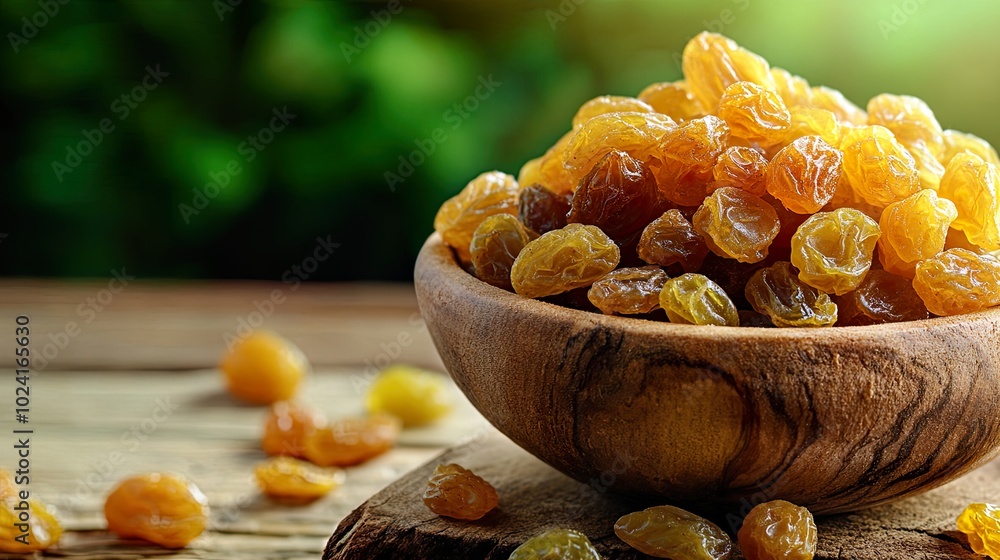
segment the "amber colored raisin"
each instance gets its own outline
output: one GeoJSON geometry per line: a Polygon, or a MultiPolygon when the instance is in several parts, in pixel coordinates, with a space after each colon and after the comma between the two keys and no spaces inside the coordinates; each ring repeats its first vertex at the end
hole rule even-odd
{"type": "Polygon", "coordinates": [[[832,112],[842,124],[847,124],[855,126],[867,125],[868,119],[866,112],[850,101],[840,92],[834,89],[823,86],[812,87],[811,94],[811,103],[813,108],[828,110],[832,112]]]}
{"type": "Polygon", "coordinates": [[[970,242],[989,251],[1000,249],[1000,177],[996,166],[969,152],[964,152],[955,156],[949,163],[941,180],[938,194],[954,203],[959,214],[951,226],[957,229],[963,231],[970,242]]]}
{"type": "Polygon", "coordinates": [[[606,95],[597,97],[588,101],[581,106],[572,120],[573,129],[578,129],[587,121],[596,116],[609,113],[626,112],[651,113],[658,112],[644,101],[635,98],[620,96],[606,95]]]}
{"type": "Polygon", "coordinates": [[[567,224],[566,217],[570,209],[570,199],[563,195],[555,193],[539,184],[534,184],[523,188],[518,194],[518,216],[524,226],[540,235],[563,227],[567,224]]]}
{"type": "Polygon", "coordinates": [[[597,226],[612,239],[621,242],[640,231],[658,215],[658,193],[656,181],[650,169],[642,162],[621,151],[615,150],[606,155],[581,181],[573,196],[567,222],[588,224],[597,226]]]}
{"type": "Polygon", "coordinates": [[[481,174],[470,182],[459,194],[446,201],[439,209],[434,221],[434,227],[445,243],[454,249],[461,262],[470,262],[469,246],[475,230],[487,216],[502,213],[517,215],[516,197],[519,183],[511,176],[494,171],[481,174]]]}
{"type": "Polygon", "coordinates": [[[221,360],[220,365],[229,393],[245,401],[256,404],[267,404],[290,399],[295,396],[302,381],[310,368],[308,360],[298,347],[288,340],[273,332],[262,330],[257,330],[234,344],[221,360]]]}
{"type": "Polygon", "coordinates": [[[1000,167],[1000,158],[994,148],[985,140],[974,135],[952,130],[945,130],[943,134],[944,150],[939,161],[946,166],[957,154],[967,151],[979,156],[986,161],[1000,167]]]}
{"type": "Polygon", "coordinates": [[[570,140],[564,153],[564,165],[575,186],[595,165],[609,153],[616,149],[627,153],[634,158],[644,162],[658,157],[658,147],[661,141],[677,125],[668,116],[656,113],[620,112],[599,115],[589,120],[577,130],[570,140]]]}
{"type": "Polygon", "coordinates": [[[561,229],[551,231],[528,243],[515,260],[511,275],[513,287],[517,293],[530,298],[549,296],[587,286],[617,267],[620,260],[620,250],[613,240],[596,226],[572,223],[561,229]]]}
{"type": "Polygon", "coordinates": [[[767,168],[767,191],[791,211],[802,214],[812,214],[819,211],[832,199],[840,180],[843,155],[841,151],[831,146],[818,136],[803,136],[779,151],[772,159],[767,168]]]}
{"type": "Polygon", "coordinates": [[[843,128],[833,113],[827,110],[808,107],[795,107],[790,109],[790,126],[783,143],[786,145],[804,136],[818,136],[831,146],[838,147],[841,143],[843,128]]]}
{"type": "Polygon", "coordinates": [[[311,501],[322,497],[335,488],[341,485],[344,479],[344,473],[338,469],[322,468],[307,462],[288,457],[276,457],[255,466],[254,473],[257,484],[265,495],[280,499],[299,501],[311,501]]]}
{"type": "Polygon", "coordinates": [[[352,466],[365,462],[390,450],[395,444],[402,427],[401,421],[396,417],[384,414],[378,414],[362,418],[343,418],[330,423],[327,427],[315,431],[306,441],[306,458],[311,462],[321,467],[340,466],[352,466]]]}
{"type": "Polygon", "coordinates": [[[104,509],[108,530],[123,538],[140,538],[167,548],[182,548],[201,534],[207,526],[209,510],[206,497],[194,484],[179,476],[169,474],[152,473],[129,478],[119,483],[106,499],[104,509]]]}
{"type": "Polygon", "coordinates": [[[969,505],[957,519],[957,529],[966,535],[971,549],[977,554],[989,557],[994,560],[1000,559],[1000,506],[984,503],[975,503],[969,505]]]}
{"type": "Polygon", "coordinates": [[[267,455],[285,455],[301,458],[305,456],[305,442],[315,430],[324,427],[327,419],[319,412],[297,401],[281,401],[272,405],[265,421],[262,448],[267,455]]]}
{"type": "Polygon", "coordinates": [[[706,519],[684,510],[671,506],[658,506],[625,515],[617,520],[614,527],[615,534],[627,544],[645,554],[660,558],[669,558],[673,560],[725,560],[733,554],[733,545],[729,536],[720,528],[706,519]]]}
{"type": "Polygon", "coordinates": [[[800,271],[799,278],[805,283],[824,292],[841,295],[857,288],[870,268],[876,243],[881,234],[878,223],[859,211],[847,208],[818,213],[805,220],[792,239],[791,263],[800,271]]]}
{"type": "Polygon", "coordinates": [[[702,32],[689,41],[682,54],[682,69],[689,88],[705,110],[711,113],[715,112],[726,88],[735,83],[745,81],[754,83],[768,90],[775,90],[776,86],[767,61],[761,57],[741,47],[730,39],[716,33],[702,32]]]}
{"type": "Polygon", "coordinates": [[[877,125],[856,127],[847,131],[842,139],[841,148],[844,154],[843,167],[854,193],[868,203],[882,207],[908,196],[920,190],[919,176],[914,158],[904,146],[897,141],[888,129],[877,125]]]}
{"type": "Polygon", "coordinates": [[[718,255],[750,263],[761,261],[767,256],[769,246],[780,231],[780,224],[774,208],[759,197],[733,187],[723,187],[713,192],[694,215],[693,224],[695,228],[703,237],[711,250],[718,255]]]}
{"type": "Polygon", "coordinates": [[[710,187],[713,191],[724,186],[735,187],[761,197],[766,191],[766,172],[768,165],[768,161],[760,151],[749,147],[733,146],[720,155],[713,169],[714,185],[710,187]]]}
{"type": "Polygon", "coordinates": [[[400,419],[405,427],[411,427],[428,425],[442,418],[452,410],[454,402],[451,386],[444,375],[412,366],[401,364],[394,364],[381,371],[371,385],[365,397],[365,408],[369,414],[388,414],[400,419]]]}
{"type": "Polygon", "coordinates": [[[648,313],[658,308],[660,292],[668,277],[661,268],[653,266],[637,268],[620,268],[609,273],[594,283],[588,291],[588,297],[592,304],[606,314],[639,314],[648,313]]]}
{"type": "Polygon", "coordinates": [[[551,529],[529,539],[512,552],[508,560],[601,560],[601,556],[584,534],[573,530],[561,529],[551,529]]]}
{"type": "Polygon", "coordinates": [[[750,82],[737,82],[726,88],[719,103],[718,116],[725,120],[730,130],[731,137],[751,146],[769,147],[780,143],[786,137],[791,124],[789,112],[782,99],[777,93],[750,82]]]}
{"type": "Polygon", "coordinates": [[[918,179],[921,189],[925,189],[938,190],[945,168],[923,143],[919,143],[912,145],[903,144],[914,159],[918,175],[918,179]]]}
{"type": "Polygon", "coordinates": [[[913,286],[930,312],[940,316],[955,315],[974,312],[1000,305],[1000,261],[990,256],[977,254],[964,249],[950,249],[917,264],[913,286]]]}
{"type": "Polygon", "coordinates": [[[868,272],[860,286],[855,290],[837,299],[838,311],[838,325],[862,325],[921,320],[931,317],[925,306],[913,287],[911,280],[882,270],[873,269],[868,272]]]}
{"type": "Polygon", "coordinates": [[[477,277],[486,283],[505,290],[512,290],[510,272],[513,262],[530,239],[524,227],[516,217],[509,214],[497,214],[487,217],[475,230],[470,246],[471,261],[477,277]]]}
{"type": "Polygon", "coordinates": [[[828,295],[800,281],[791,263],[782,261],[756,272],[746,284],[746,297],[756,311],[769,316],[774,324],[779,327],[820,327],[831,326],[838,320],[837,306],[828,295]]]}
{"type": "Polygon", "coordinates": [[[43,551],[57,543],[61,537],[63,530],[61,525],[47,505],[33,497],[25,501],[27,508],[19,507],[21,500],[18,496],[19,491],[13,474],[0,468],[0,552],[22,554],[43,551]],[[27,524],[27,529],[21,526],[17,524],[27,524]]]}
{"type": "Polygon", "coordinates": [[[493,486],[479,476],[457,464],[438,465],[429,480],[423,495],[423,502],[435,514],[462,520],[478,520],[498,506],[499,498],[493,486]]]}
{"type": "Polygon", "coordinates": [[[698,274],[686,273],[678,277],[666,281],[659,296],[660,304],[672,323],[720,326],[739,326],[739,317],[736,307],[723,289],[717,284],[704,275],[698,274]]]}
{"type": "Polygon", "coordinates": [[[709,251],[704,239],[678,209],[671,209],[647,225],[637,246],[637,254],[646,263],[664,266],[668,266],[679,263],[686,272],[697,272],[709,251]]]}
{"type": "Polygon", "coordinates": [[[647,87],[639,94],[638,98],[652,107],[656,112],[667,115],[679,123],[705,116],[706,112],[691,92],[686,82],[682,81],[655,83],[647,87]]]}
{"type": "Polygon", "coordinates": [[[527,185],[539,184],[549,190],[558,194],[570,194],[576,186],[576,182],[565,167],[563,162],[566,148],[576,131],[574,130],[565,134],[540,157],[530,160],[523,165],[517,177],[517,183],[522,186],[527,185]]]}
{"type": "Polygon", "coordinates": [[[782,500],[777,500],[760,504],[754,507],[745,518],[737,536],[741,551],[747,560],[813,560],[818,544],[818,532],[813,516],[807,509],[782,500]]]}
{"type": "Polygon", "coordinates": [[[775,91],[780,95],[786,106],[790,109],[796,107],[809,108],[812,104],[812,93],[810,85],[804,78],[792,74],[786,70],[776,67],[772,67],[770,71],[775,83],[775,91]]]}
{"type": "Polygon", "coordinates": [[[912,96],[884,94],[871,98],[867,106],[868,124],[883,126],[891,131],[899,142],[906,146],[923,145],[936,158],[943,154],[944,150],[943,130],[931,110],[924,101],[912,96]]]}
{"type": "Polygon", "coordinates": [[[882,266],[888,271],[898,275],[913,278],[917,262],[932,257],[944,249],[950,227],[958,214],[954,203],[938,196],[933,190],[922,190],[917,193],[887,206],[879,221],[882,235],[878,241],[879,254],[882,266]]]}
{"type": "Polygon", "coordinates": [[[660,165],[654,169],[659,190],[664,198],[682,206],[698,206],[706,196],[708,185],[712,183],[715,163],[726,149],[729,132],[728,126],[722,119],[710,115],[705,117],[692,120],[678,126],[662,138],[659,155],[660,165]]]}

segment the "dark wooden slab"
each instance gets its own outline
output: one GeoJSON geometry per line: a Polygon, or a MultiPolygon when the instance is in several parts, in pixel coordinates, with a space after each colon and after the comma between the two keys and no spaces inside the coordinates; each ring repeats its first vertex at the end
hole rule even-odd
{"type": "MultiPolygon", "coordinates": [[[[566,527],[585,532],[607,560],[637,560],[645,557],[631,550],[613,535],[612,525],[619,516],[642,506],[611,497],[606,490],[613,487],[616,474],[608,471],[603,480],[584,485],[555,471],[499,435],[492,435],[448,451],[378,493],[344,519],[328,542],[324,560],[382,559],[505,560],[518,544],[547,528],[566,527]],[[495,485],[501,496],[500,507],[479,522],[469,523],[448,520],[432,514],[419,499],[427,478],[437,463],[457,462],[472,469],[495,485]]],[[[1000,460],[946,486],[917,497],[862,512],[819,519],[820,543],[816,560],[907,560],[982,559],[967,548],[965,538],[955,530],[954,520],[969,502],[1000,500],[1000,460]]],[[[740,522],[740,512],[722,512],[712,516],[722,526],[735,534],[740,522]]]]}

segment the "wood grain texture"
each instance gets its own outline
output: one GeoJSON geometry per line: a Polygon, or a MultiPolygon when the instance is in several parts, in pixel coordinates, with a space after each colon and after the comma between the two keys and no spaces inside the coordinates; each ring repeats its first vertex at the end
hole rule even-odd
{"type": "Polygon", "coordinates": [[[421,251],[415,274],[418,301],[433,338],[450,373],[477,409],[516,443],[559,470],[586,481],[625,461],[633,466],[619,477],[616,491],[668,497],[674,503],[730,505],[760,494],[790,500],[818,512],[842,512],[889,502],[941,485],[989,461],[1000,447],[1000,343],[1000,309],[968,316],[890,325],[825,329],[759,329],[676,325],[588,313],[530,300],[482,283],[456,266],[450,251],[433,235],[421,251]]]}
{"type": "MultiPolygon", "coordinates": [[[[645,506],[612,496],[618,476],[612,471],[588,483],[577,482],[549,467],[502,436],[498,435],[448,451],[380,492],[342,522],[327,544],[323,560],[394,560],[400,558],[446,560],[506,560],[514,548],[532,536],[552,528],[572,528],[586,533],[605,560],[641,560],[647,557],[631,549],[613,534],[613,524],[620,516],[645,506]],[[479,521],[471,523],[449,520],[430,513],[419,498],[435,465],[453,462],[463,464],[488,480],[499,490],[501,506],[479,521]]],[[[969,550],[964,536],[954,530],[954,520],[969,502],[1000,498],[1000,462],[994,462],[965,478],[920,496],[861,512],[817,519],[820,538],[816,560],[970,560],[982,558],[969,550]]],[[[739,528],[744,511],[738,508],[713,514],[713,520],[732,534],[739,528]]]]}

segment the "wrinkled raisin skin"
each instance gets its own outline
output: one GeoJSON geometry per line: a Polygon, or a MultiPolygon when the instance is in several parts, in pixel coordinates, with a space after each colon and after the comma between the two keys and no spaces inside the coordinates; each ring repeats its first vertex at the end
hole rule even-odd
{"type": "Polygon", "coordinates": [[[456,464],[438,465],[429,480],[423,496],[424,504],[435,514],[462,520],[478,520],[497,507],[499,500],[496,490],[486,481],[472,472],[456,464]]]}
{"type": "Polygon", "coordinates": [[[797,506],[786,501],[777,500],[756,505],[746,517],[738,533],[738,539],[741,551],[747,560],[812,560],[816,552],[818,544],[818,533],[812,514],[805,508],[797,506]]]}
{"type": "Polygon", "coordinates": [[[731,555],[733,547],[730,537],[717,526],[707,520],[687,511],[671,506],[658,506],[623,516],[615,523],[614,530],[617,536],[632,547],[647,555],[676,560],[724,560],[731,555]]]}

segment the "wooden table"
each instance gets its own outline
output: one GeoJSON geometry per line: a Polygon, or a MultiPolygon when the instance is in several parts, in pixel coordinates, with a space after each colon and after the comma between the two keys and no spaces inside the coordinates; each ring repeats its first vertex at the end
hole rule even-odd
{"type": "MultiPolygon", "coordinates": [[[[265,457],[258,447],[264,409],[240,404],[225,393],[215,364],[225,348],[224,333],[234,334],[243,322],[278,331],[299,344],[315,365],[302,397],[334,417],[359,413],[367,378],[379,367],[393,361],[442,368],[420,319],[411,286],[304,285],[296,290],[285,284],[251,283],[156,284],[133,281],[118,293],[110,293],[107,282],[68,283],[0,280],[0,353],[13,366],[15,316],[30,315],[33,353],[42,357],[31,377],[31,492],[56,507],[68,533],[49,555],[94,560],[144,558],[234,558],[279,559],[319,558],[336,526],[347,517],[327,551],[332,558],[366,557],[399,559],[402,546],[441,551],[434,558],[457,558],[454,543],[463,542],[492,559],[505,560],[511,548],[541,527],[567,520],[587,529],[609,559],[637,559],[609,531],[622,506],[611,500],[598,506],[573,482],[508,445],[462,397],[455,412],[435,427],[405,431],[397,449],[365,465],[348,470],[344,486],[312,505],[294,507],[270,502],[259,494],[250,476],[253,465],[265,457]],[[121,541],[105,531],[101,510],[105,494],[121,477],[152,470],[179,472],[194,480],[208,496],[212,510],[210,529],[183,551],[168,551],[134,541],[121,541]],[[467,442],[446,456],[476,469],[499,484],[503,510],[489,522],[472,527],[432,516],[414,499],[431,465],[404,476],[449,447],[467,442]]],[[[820,560],[972,559],[963,536],[954,530],[954,515],[972,500],[1000,501],[1000,461],[928,494],[870,511],[820,520],[820,560]]],[[[10,467],[15,461],[13,429],[26,427],[15,423],[13,369],[1,369],[0,466],[10,467]]]]}
{"type": "MultiPolygon", "coordinates": [[[[225,348],[223,333],[236,330],[241,320],[257,320],[252,314],[279,289],[285,296],[261,325],[281,333],[300,345],[315,367],[301,395],[332,417],[360,413],[367,368],[388,360],[441,368],[432,344],[420,322],[411,286],[303,286],[294,292],[287,285],[262,283],[130,284],[97,311],[89,312],[88,298],[100,298],[108,283],[76,283],[2,281],[0,289],[0,346],[4,366],[14,366],[14,318],[22,313],[31,316],[31,350],[38,355],[49,345],[57,349],[70,321],[77,324],[41,370],[31,375],[31,493],[56,507],[67,532],[55,554],[85,559],[170,558],[248,558],[279,559],[318,558],[338,522],[375,492],[453,444],[487,434],[492,429],[459,394],[457,411],[435,427],[404,431],[397,449],[363,466],[347,469],[344,486],[312,505],[293,507],[273,503],[259,495],[251,476],[252,466],[266,457],[258,448],[265,408],[242,405],[226,394],[215,365],[225,348]],[[152,470],[178,472],[194,480],[207,495],[212,509],[211,529],[184,550],[174,553],[135,542],[123,542],[104,531],[103,500],[110,488],[124,476],[152,470]]],[[[12,429],[25,427],[15,423],[13,369],[1,369],[0,466],[9,467],[16,461],[12,429]]]]}

